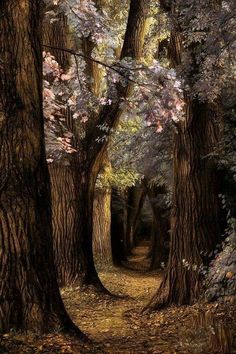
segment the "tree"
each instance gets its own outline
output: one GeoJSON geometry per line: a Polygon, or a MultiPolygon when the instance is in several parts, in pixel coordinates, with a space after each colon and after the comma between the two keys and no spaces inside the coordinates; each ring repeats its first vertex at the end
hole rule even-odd
{"type": "MultiPolygon", "coordinates": [[[[71,276],[71,270],[70,257],[67,256],[69,252],[77,254],[77,246],[73,241],[74,234],[76,233],[77,205],[76,200],[74,158],[73,154],[69,154],[62,151],[62,156],[52,163],[48,164],[50,176],[52,197],[53,242],[54,257],[57,275],[57,279],[60,286],[68,285],[72,283],[71,276]]],[[[51,21],[52,19],[47,14],[57,10],[57,6],[50,5],[45,10],[43,24],[43,45],[51,45],[49,59],[54,58],[53,62],[57,68],[58,74],[56,72],[56,77],[50,72],[50,68],[44,72],[44,77],[52,86],[55,79],[57,80],[59,76],[65,74],[71,65],[71,54],[54,48],[58,48],[62,45],[69,49],[72,42],[67,18],[63,12],[59,12],[56,16],[55,21],[51,21]]],[[[51,158],[51,149],[55,155],[55,141],[58,137],[54,133],[52,138],[49,134],[51,129],[50,124],[51,107],[55,102],[46,102],[44,97],[44,114],[47,107],[49,108],[49,120],[45,113],[46,127],[46,148],[49,162],[51,158]],[[50,147],[51,143],[54,146],[50,147]]],[[[62,101],[58,116],[63,120],[63,129],[72,136],[72,132],[74,128],[72,113],[69,108],[65,109],[62,101]]],[[[79,267],[79,258],[76,262],[73,267],[79,267]]],[[[61,123],[57,116],[56,124],[61,123]]],[[[62,135],[61,130],[59,126],[59,136],[62,135]]],[[[48,60],[45,56],[44,63],[48,60]]],[[[73,281],[75,281],[74,274],[73,281]]]]}
{"type": "Polygon", "coordinates": [[[53,331],[58,329],[74,331],[82,336],[67,314],[60,296],[53,260],[49,177],[45,154],[42,102],[42,73],[41,20],[42,14],[40,1],[23,0],[19,2],[0,1],[0,39],[1,43],[0,54],[0,169],[1,200],[0,205],[0,261],[1,265],[0,274],[0,332],[6,332],[13,328],[19,330],[53,331]]]}
{"type": "MultiPolygon", "coordinates": [[[[158,291],[146,309],[157,308],[172,304],[192,304],[199,296],[201,288],[201,267],[209,262],[209,256],[214,249],[220,238],[219,214],[220,206],[218,197],[219,191],[219,181],[214,160],[209,157],[214,151],[221,137],[221,116],[219,104],[219,95],[218,90],[209,97],[210,91],[210,84],[208,93],[202,96],[202,85],[207,83],[209,78],[202,79],[204,67],[211,49],[205,46],[210,42],[209,37],[212,33],[212,24],[218,19],[220,8],[220,3],[210,0],[206,2],[201,1],[197,4],[192,3],[191,9],[186,7],[188,2],[180,1],[171,5],[167,2],[162,2],[165,9],[171,13],[172,27],[169,50],[171,57],[172,63],[176,68],[181,65],[185,70],[189,66],[185,73],[185,113],[184,120],[177,123],[174,146],[173,161],[173,193],[171,223],[171,239],[169,260],[165,277],[158,291]],[[192,31],[190,27],[192,23],[196,24],[192,31]]],[[[214,53],[219,53],[219,48],[215,43],[214,53]]]]}
{"type": "MultiPolygon", "coordinates": [[[[78,162],[77,176],[78,204],[79,222],[77,231],[80,239],[81,251],[80,255],[82,272],[84,274],[83,281],[88,284],[98,285],[100,282],[94,264],[92,249],[93,219],[93,210],[94,190],[96,181],[106,150],[108,142],[109,132],[116,127],[121,113],[120,105],[123,100],[129,93],[130,86],[127,82],[123,87],[121,83],[117,83],[117,98],[111,104],[104,107],[99,115],[98,119],[91,126],[89,123],[85,139],[82,144],[82,153],[78,162]],[[107,138],[104,140],[104,132],[98,127],[105,124],[108,128],[107,138]]],[[[145,20],[148,14],[149,2],[141,0],[137,1],[131,0],[127,28],[121,53],[120,59],[127,57],[138,60],[141,58],[143,44],[145,33],[145,20]]]]}
{"type": "MultiPolygon", "coordinates": [[[[56,243],[62,247],[56,249],[56,252],[66,254],[67,264],[70,276],[60,280],[62,284],[72,283],[78,280],[85,285],[91,284],[100,289],[104,290],[103,286],[100,281],[95,268],[92,249],[93,221],[93,208],[95,184],[97,179],[98,174],[103,163],[109,138],[111,132],[116,126],[121,114],[122,110],[120,106],[128,95],[131,89],[129,80],[127,80],[121,75],[122,79],[108,88],[108,96],[111,91],[115,91],[115,98],[110,100],[106,99],[109,103],[105,105],[97,116],[92,115],[92,119],[83,123],[83,130],[84,134],[82,138],[74,128],[73,132],[76,138],[77,154],[75,153],[73,164],[75,173],[74,177],[76,208],[76,221],[75,232],[71,235],[70,244],[74,245],[73,248],[65,248],[63,240],[64,236],[56,243]],[[106,133],[101,129],[101,125],[106,127],[106,133]]],[[[138,0],[140,1],[131,1],[130,6],[130,10],[126,32],[120,58],[130,57],[134,60],[138,60],[141,58],[145,32],[145,25],[149,7],[149,1],[138,0]]],[[[87,66],[91,62],[90,58],[87,62],[86,74],[95,76],[97,80],[97,68],[93,65],[87,66]]],[[[85,49],[90,51],[85,54],[90,54],[92,45],[90,38],[83,42],[85,49]]],[[[58,274],[65,274],[64,269],[59,269],[58,274]]],[[[90,90],[98,90],[92,84],[90,90]]],[[[56,265],[63,268],[65,264],[61,263],[56,265]]]]}
{"type": "Polygon", "coordinates": [[[96,188],[95,195],[94,204],[94,208],[93,219],[94,217],[93,226],[93,249],[95,257],[107,263],[111,263],[112,258],[111,245],[110,228],[111,230],[111,192],[110,188],[105,189],[105,188],[102,189],[96,188]]]}
{"type": "Polygon", "coordinates": [[[125,238],[125,246],[126,254],[128,255],[130,254],[135,243],[135,233],[137,229],[138,223],[138,219],[140,215],[143,205],[145,199],[145,195],[142,186],[138,186],[132,187],[128,190],[127,203],[127,226],[125,238]]]}

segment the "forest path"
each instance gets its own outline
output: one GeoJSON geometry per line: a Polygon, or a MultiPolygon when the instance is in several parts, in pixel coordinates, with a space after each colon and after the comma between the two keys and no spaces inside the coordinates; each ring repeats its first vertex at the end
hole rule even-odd
{"type": "Polygon", "coordinates": [[[128,262],[124,263],[125,267],[132,270],[138,271],[142,271],[146,272],[149,270],[150,264],[150,259],[148,256],[150,248],[150,241],[142,241],[139,245],[133,248],[131,254],[128,258],[128,262]]]}
{"type": "MultiPolygon", "coordinates": [[[[219,333],[225,346],[225,337],[229,338],[229,329],[225,330],[226,318],[231,325],[230,332],[235,315],[235,307],[229,308],[229,305],[220,304],[186,306],[180,307],[171,307],[165,310],[143,315],[139,313],[156,291],[161,281],[162,275],[159,271],[144,271],[147,266],[147,245],[141,245],[134,250],[128,264],[129,268],[117,268],[111,265],[100,264],[98,268],[100,277],[105,286],[114,294],[127,296],[122,298],[113,297],[97,293],[92,289],[81,292],[79,288],[62,288],[62,296],[67,309],[76,325],[91,339],[92,343],[82,343],[76,338],[57,332],[44,336],[32,334],[17,333],[13,332],[0,337],[0,354],[104,354],[172,354],[176,353],[191,354],[236,353],[236,351],[219,350],[219,333]],[[209,322],[209,312],[215,313],[215,318],[213,322],[209,322]],[[212,327],[216,333],[217,337],[212,333],[212,327]],[[142,271],[131,270],[133,267],[142,271]],[[205,325],[205,313],[207,321],[205,325]],[[218,323],[222,323],[221,328],[218,323]]],[[[234,331],[236,336],[236,327],[234,331]]]]}
{"type": "MultiPolygon", "coordinates": [[[[225,310],[219,308],[213,304],[205,305],[174,307],[144,315],[140,313],[143,307],[148,303],[160,284],[162,277],[162,273],[157,271],[144,271],[147,265],[147,245],[142,245],[133,250],[132,255],[129,260],[129,267],[139,266],[143,271],[138,271],[106,265],[99,265],[99,275],[106,288],[114,294],[127,296],[122,298],[112,298],[106,295],[96,293],[91,289],[81,293],[78,289],[65,289],[62,293],[66,307],[74,321],[83,332],[87,334],[94,343],[89,353],[126,354],[170,354],[174,353],[191,354],[197,354],[230,353],[226,350],[219,350],[219,332],[224,344],[225,341],[224,327],[215,327],[215,323],[225,322],[225,310]],[[205,313],[216,312],[216,320],[210,322],[204,317],[205,313]],[[212,335],[211,328],[215,329],[216,335],[212,335]]],[[[230,323],[232,323],[235,311],[232,310],[230,323]]],[[[70,353],[77,353],[76,350],[70,353]]],[[[235,353],[236,351],[229,351],[235,353]]]]}
{"type": "Polygon", "coordinates": [[[102,344],[106,353],[147,353],[146,348],[149,340],[146,335],[142,336],[140,332],[142,325],[139,318],[140,311],[148,302],[159,286],[161,279],[161,273],[156,271],[144,272],[148,264],[147,258],[148,248],[147,244],[135,248],[129,258],[129,269],[125,268],[118,268],[111,266],[102,266],[98,274],[106,288],[114,294],[125,296],[122,298],[112,298],[95,293],[91,289],[82,293],[74,291],[73,289],[64,289],[63,294],[63,298],[66,306],[72,318],[91,339],[102,344]],[[132,270],[130,268],[143,270],[142,271],[132,270]]]}

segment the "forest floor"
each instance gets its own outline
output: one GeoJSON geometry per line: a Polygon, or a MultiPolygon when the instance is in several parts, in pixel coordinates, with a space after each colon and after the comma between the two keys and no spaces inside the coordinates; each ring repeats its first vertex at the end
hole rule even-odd
{"type": "Polygon", "coordinates": [[[119,354],[133,354],[186,353],[190,354],[199,353],[205,354],[216,353],[235,353],[233,339],[236,333],[235,314],[235,305],[223,304],[199,305],[179,307],[174,307],[153,313],[145,314],[140,313],[142,309],[149,301],[161,282],[162,274],[157,271],[148,272],[148,262],[146,258],[147,246],[143,245],[135,249],[127,265],[128,268],[121,268],[105,265],[98,265],[100,278],[110,292],[124,297],[112,297],[94,292],[92,288],[82,292],[77,288],[66,288],[62,290],[63,299],[69,313],[73,320],[80,328],[91,339],[92,343],[83,344],[78,339],[58,333],[42,336],[30,334],[12,333],[0,337],[0,354],[7,353],[17,354],[50,353],[75,353],[94,354],[98,353],[119,354]]]}

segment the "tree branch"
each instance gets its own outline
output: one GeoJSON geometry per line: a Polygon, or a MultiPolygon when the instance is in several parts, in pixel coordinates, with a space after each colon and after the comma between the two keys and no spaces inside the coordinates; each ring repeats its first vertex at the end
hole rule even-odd
{"type": "MultiPolygon", "coordinates": [[[[59,47],[48,45],[43,44],[43,47],[51,49],[63,51],[71,54],[72,55],[76,56],[89,60],[113,71],[117,73],[128,81],[132,83],[134,83],[140,86],[146,86],[146,84],[142,83],[142,84],[134,80],[127,76],[117,69],[112,65],[109,65],[99,60],[95,59],[91,57],[75,51],[71,49],[59,47]]],[[[122,68],[126,68],[124,67],[122,66],[122,68]]],[[[129,69],[129,70],[131,69],[127,68],[125,69],[129,69]]],[[[140,69],[135,69],[138,70],[140,69]]]]}

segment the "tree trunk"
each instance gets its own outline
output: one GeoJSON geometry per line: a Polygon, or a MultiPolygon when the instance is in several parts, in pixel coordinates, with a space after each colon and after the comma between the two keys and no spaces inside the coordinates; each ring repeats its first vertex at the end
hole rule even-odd
{"type": "Polygon", "coordinates": [[[83,286],[90,285],[94,286],[98,290],[102,291],[106,293],[108,292],[104,287],[101,282],[97,273],[94,262],[93,249],[93,205],[94,201],[95,185],[98,172],[91,171],[83,168],[86,162],[86,157],[83,163],[79,162],[77,166],[82,166],[76,170],[76,190],[77,212],[78,216],[76,220],[77,220],[76,231],[77,243],[79,250],[79,271],[77,268],[77,274],[75,268],[75,276],[79,274],[80,281],[83,286]]]}
{"type": "Polygon", "coordinates": [[[61,299],[58,287],[53,260],[49,175],[46,162],[44,140],[42,102],[42,50],[40,41],[41,17],[40,1],[21,0],[23,1],[1,1],[0,6],[0,59],[0,169],[1,173],[0,180],[1,191],[0,216],[0,332],[6,332],[13,328],[18,330],[27,329],[46,332],[59,329],[79,331],[68,317],[61,299]]]}
{"type": "Polygon", "coordinates": [[[111,249],[111,231],[110,233],[111,225],[111,190],[108,188],[104,189],[96,189],[95,193],[93,217],[94,218],[93,223],[93,248],[95,257],[103,261],[101,262],[110,264],[112,260],[111,249]]]}
{"type": "Polygon", "coordinates": [[[144,202],[145,196],[142,186],[136,186],[131,188],[128,192],[127,205],[127,226],[125,240],[125,245],[126,253],[128,256],[131,252],[135,242],[135,233],[137,228],[138,220],[144,202]]]}
{"type": "Polygon", "coordinates": [[[123,261],[127,261],[124,242],[126,233],[127,225],[127,219],[126,196],[126,192],[113,189],[112,191],[111,206],[111,237],[112,253],[112,257],[114,265],[121,266],[123,261]]]}
{"type": "MultiPolygon", "coordinates": [[[[61,287],[72,285],[80,281],[80,255],[79,246],[76,234],[77,232],[78,217],[77,206],[78,205],[76,188],[80,183],[76,181],[77,175],[76,171],[77,165],[77,160],[72,156],[67,156],[68,167],[60,161],[49,165],[49,169],[52,189],[52,205],[53,227],[53,248],[58,282],[61,287]]],[[[66,15],[60,14],[57,20],[52,23],[46,18],[44,18],[43,39],[43,44],[51,47],[50,52],[54,55],[56,60],[60,65],[62,69],[66,71],[69,67],[70,63],[70,54],[63,52],[52,47],[60,48],[62,46],[69,49],[71,42],[69,34],[69,27],[67,23],[66,15]]],[[[76,131],[72,115],[69,108],[62,112],[65,118],[65,124],[68,130],[74,133],[76,137],[76,131]]],[[[75,137],[73,142],[76,149],[77,147],[77,142],[75,137]]],[[[53,7],[47,8],[53,11],[53,7]]]]}
{"type": "MultiPolygon", "coordinates": [[[[77,228],[79,245],[81,245],[80,254],[82,278],[82,284],[93,285],[99,289],[104,288],[101,283],[95,268],[92,249],[93,221],[93,205],[95,185],[97,177],[106,156],[106,152],[108,143],[108,139],[104,139],[100,140],[101,134],[103,137],[104,133],[98,126],[106,123],[109,128],[114,128],[118,123],[120,117],[121,111],[119,107],[121,102],[128,94],[130,86],[124,87],[118,83],[117,88],[119,98],[110,106],[106,106],[99,115],[98,119],[94,119],[94,124],[89,123],[87,126],[86,137],[82,144],[82,150],[78,165],[81,166],[77,176],[78,202],[78,226],[77,228]]],[[[131,0],[128,22],[124,42],[121,58],[130,56],[134,59],[140,58],[142,51],[139,42],[143,43],[145,34],[145,27],[146,19],[149,7],[149,1],[139,0],[137,1],[131,0]],[[130,46],[133,48],[131,53],[130,46]],[[129,46],[126,45],[128,40],[129,46]]]]}
{"type": "MultiPolygon", "coordinates": [[[[65,71],[69,69],[70,63],[70,54],[66,52],[55,48],[63,46],[65,48],[70,49],[71,45],[70,30],[67,19],[67,16],[62,13],[60,13],[57,17],[56,21],[51,22],[47,17],[44,17],[43,26],[43,44],[54,48],[47,49],[47,47],[45,45],[44,49],[45,51],[49,51],[56,59],[61,68],[65,71]]],[[[55,6],[50,6],[47,10],[53,11],[55,6]]]]}
{"type": "MultiPolygon", "coordinates": [[[[203,103],[201,99],[191,97],[192,92],[185,92],[185,121],[178,123],[175,138],[173,157],[173,194],[171,218],[171,241],[167,272],[159,289],[146,309],[153,309],[172,304],[182,305],[195,303],[200,294],[202,282],[200,271],[202,265],[208,265],[210,260],[209,255],[213,254],[216,244],[220,242],[220,227],[219,223],[220,205],[218,198],[219,190],[219,180],[214,162],[209,156],[220,141],[221,133],[221,115],[218,103],[210,103],[206,99],[203,103]]],[[[175,19],[173,23],[170,41],[170,54],[173,66],[181,65],[184,51],[188,51],[187,55],[191,57],[192,63],[190,77],[199,73],[199,55],[204,46],[204,41],[198,44],[193,44],[183,47],[179,14],[178,4],[173,3],[166,8],[175,19]]],[[[215,10],[220,2],[211,0],[208,4],[215,10]]]]}
{"type": "Polygon", "coordinates": [[[150,269],[156,269],[161,267],[161,263],[166,261],[167,256],[166,255],[166,249],[165,245],[169,238],[169,233],[168,235],[169,227],[169,214],[167,209],[162,206],[161,199],[166,192],[166,188],[157,186],[151,187],[146,185],[146,189],[152,210],[153,216],[152,230],[151,239],[150,256],[151,260],[150,269]]]}
{"type": "Polygon", "coordinates": [[[106,263],[112,263],[111,238],[111,187],[106,185],[107,180],[107,176],[111,173],[111,164],[107,155],[102,168],[100,172],[100,181],[97,181],[94,200],[93,205],[93,248],[95,256],[101,260],[106,263]]]}
{"type": "Polygon", "coordinates": [[[57,278],[60,286],[71,285],[77,280],[74,276],[74,271],[79,269],[78,245],[77,245],[75,236],[77,223],[76,218],[78,217],[76,208],[77,208],[75,184],[75,172],[71,166],[64,166],[55,163],[49,165],[49,169],[51,182],[52,196],[52,206],[53,228],[53,236],[54,256],[57,274],[57,278]]]}
{"type": "Polygon", "coordinates": [[[199,272],[201,266],[209,262],[208,256],[214,249],[220,238],[219,212],[220,208],[218,197],[219,189],[219,185],[215,166],[211,160],[205,156],[211,153],[219,140],[218,108],[219,107],[194,101],[187,104],[186,111],[186,121],[179,124],[178,134],[176,134],[175,139],[173,162],[173,173],[174,177],[173,186],[173,196],[171,222],[171,239],[170,252],[166,276],[163,281],[160,288],[149,305],[149,308],[157,308],[164,305],[175,304],[181,305],[194,303],[198,297],[201,289],[201,278],[199,272]]]}

